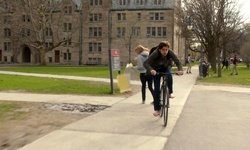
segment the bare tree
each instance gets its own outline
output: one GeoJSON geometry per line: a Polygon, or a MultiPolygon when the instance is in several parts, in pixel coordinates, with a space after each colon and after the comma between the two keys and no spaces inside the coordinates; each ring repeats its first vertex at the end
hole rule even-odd
{"type": "Polygon", "coordinates": [[[250,26],[248,23],[246,26],[245,32],[244,36],[245,34],[245,38],[243,42],[243,45],[240,51],[241,57],[242,58],[244,63],[246,63],[246,65],[249,69],[250,65],[250,26]]]}
{"type": "Polygon", "coordinates": [[[117,33],[121,43],[123,45],[127,48],[128,48],[129,55],[129,59],[128,62],[130,63],[132,62],[131,53],[132,49],[132,45],[137,42],[137,40],[140,35],[141,30],[140,26],[140,22],[133,14],[129,14],[131,15],[126,17],[129,17],[129,21],[128,19],[122,26],[117,28],[117,30],[120,30],[117,33]]]}
{"type": "MultiPolygon", "coordinates": [[[[242,16],[240,16],[238,7],[236,2],[232,0],[183,0],[183,4],[182,13],[182,20],[183,28],[185,24],[188,25],[187,20],[189,17],[193,20],[191,21],[193,27],[191,31],[202,45],[203,51],[208,57],[208,60],[211,64],[212,69],[217,72],[216,64],[218,64],[218,76],[221,77],[220,62],[221,58],[221,54],[226,51],[227,45],[236,40],[239,39],[242,34],[242,16]]],[[[191,34],[184,34],[184,37],[189,38],[186,36],[191,34]]]]}
{"type": "MultiPolygon", "coordinates": [[[[66,42],[71,42],[72,36],[79,28],[78,26],[74,26],[73,24],[65,23],[61,20],[65,20],[64,15],[65,17],[65,12],[72,14],[73,8],[67,8],[63,7],[63,1],[53,0],[14,0],[10,1],[6,0],[0,0],[0,6],[6,6],[0,13],[9,14],[11,17],[11,25],[7,25],[12,32],[13,39],[18,39],[24,45],[30,46],[36,50],[37,55],[39,55],[39,61],[41,65],[45,65],[46,61],[45,60],[45,54],[49,51],[53,50],[54,48],[58,47],[66,42]]],[[[19,53],[16,51],[14,56],[19,53]]],[[[5,26],[1,21],[0,23],[5,26]]]]}

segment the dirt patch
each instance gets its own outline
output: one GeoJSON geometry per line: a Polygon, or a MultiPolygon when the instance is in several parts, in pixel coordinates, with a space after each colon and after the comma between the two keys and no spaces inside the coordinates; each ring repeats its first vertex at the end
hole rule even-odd
{"type": "Polygon", "coordinates": [[[53,131],[61,128],[66,125],[89,116],[108,107],[101,105],[97,105],[83,104],[85,105],[72,104],[62,103],[64,104],[55,103],[57,104],[51,103],[43,103],[21,102],[4,102],[0,101],[0,104],[15,104],[16,108],[12,111],[6,114],[0,118],[1,123],[0,126],[0,150],[14,150],[24,146],[24,145],[28,144],[37,139],[53,131]]]}
{"type": "MultiPolygon", "coordinates": [[[[99,105],[94,105],[86,104],[82,105],[80,104],[58,103],[46,103],[24,102],[12,102],[0,101],[0,104],[15,104],[17,107],[12,111],[8,113],[3,117],[0,117],[0,150],[15,150],[24,146],[34,141],[51,132],[59,129],[69,124],[89,116],[107,108],[107,106],[99,105]]],[[[122,96],[129,97],[139,92],[141,86],[137,85],[132,87],[132,92],[127,92],[127,93],[112,95],[115,96],[122,96]]]]}

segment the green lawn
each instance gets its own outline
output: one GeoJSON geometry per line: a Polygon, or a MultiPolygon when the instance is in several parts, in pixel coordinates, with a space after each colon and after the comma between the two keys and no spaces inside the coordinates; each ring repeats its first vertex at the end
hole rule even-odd
{"type": "MultiPolygon", "coordinates": [[[[222,70],[222,77],[218,77],[217,72],[215,75],[213,71],[210,71],[210,77],[201,79],[199,79],[200,82],[209,83],[224,84],[241,85],[246,86],[250,86],[250,69],[242,65],[239,65],[238,70],[239,74],[237,75],[231,75],[230,76],[231,72],[230,70],[222,70]]],[[[232,70],[232,65],[231,68],[232,70]]]]}
{"type": "MultiPolygon", "coordinates": [[[[73,80],[62,79],[50,78],[34,77],[28,76],[10,75],[6,75],[0,74],[0,89],[1,91],[8,90],[14,90],[27,92],[42,93],[63,94],[94,94],[92,95],[108,94],[111,92],[109,83],[96,82],[90,81],[92,82],[73,80]]],[[[118,94],[119,90],[115,83],[114,88],[114,92],[118,94]]]]}
{"type": "MultiPolygon", "coordinates": [[[[103,78],[110,78],[110,74],[109,67],[87,67],[89,66],[83,67],[57,67],[39,66],[31,67],[33,66],[28,66],[26,67],[11,67],[5,68],[7,67],[1,68],[0,69],[0,70],[11,71],[19,72],[34,73],[48,74],[59,75],[63,75],[80,76],[92,77],[103,78]]],[[[116,77],[118,73],[118,71],[113,71],[113,76],[116,77]]],[[[120,70],[123,71],[124,69],[124,68],[120,70]]]]}
{"type": "MultiPolygon", "coordinates": [[[[49,78],[35,77],[24,76],[12,75],[8,75],[0,74],[0,91],[7,90],[15,90],[27,92],[43,93],[64,94],[88,94],[92,95],[109,94],[111,91],[110,87],[110,83],[92,82],[72,80],[62,79],[49,78]]],[[[0,70],[15,71],[19,72],[36,73],[48,74],[63,75],[81,76],[94,77],[109,78],[109,67],[54,67],[30,66],[28,67],[10,67],[0,68],[0,70]]],[[[250,69],[240,64],[238,68],[239,75],[230,75],[231,72],[227,70],[222,70],[222,77],[217,77],[217,75],[210,71],[211,76],[207,78],[199,79],[198,78],[199,82],[209,83],[226,84],[243,85],[250,86],[250,69]]],[[[116,84],[114,84],[114,92],[119,94],[119,90],[116,84]]],[[[114,79],[115,79],[118,71],[113,71],[114,79]]],[[[174,66],[173,71],[177,70],[174,66]]],[[[125,71],[123,67],[122,72],[125,71]]]]}

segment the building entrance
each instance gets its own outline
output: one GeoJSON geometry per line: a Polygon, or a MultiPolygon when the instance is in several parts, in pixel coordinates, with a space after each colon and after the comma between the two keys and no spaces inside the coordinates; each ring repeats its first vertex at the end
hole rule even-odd
{"type": "Polygon", "coordinates": [[[31,53],[30,48],[26,46],[27,47],[24,47],[22,55],[23,62],[26,63],[30,63],[31,61],[31,53]]]}

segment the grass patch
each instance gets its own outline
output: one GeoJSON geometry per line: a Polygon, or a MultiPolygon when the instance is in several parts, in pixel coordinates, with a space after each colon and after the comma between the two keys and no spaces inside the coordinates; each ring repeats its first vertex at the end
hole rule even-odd
{"type": "MultiPolygon", "coordinates": [[[[229,70],[222,70],[222,77],[218,77],[218,76],[217,72],[216,74],[212,71],[208,72],[210,73],[210,77],[201,79],[198,80],[201,82],[208,83],[225,84],[239,85],[250,86],[250,69],[246,67],[241,66],[237,68],[239,73],[239,75],[230,75],[231,73],[231,71],[229,70]]],[[[232,70],[232,65],[231,68],[232,70]]],[[[235,72],[233,73],[235,74],[235,72]]]]}
{"type": "Polygon", "coordinates": [[[0,120],[3,120],[5,118],[6,114],[13,112],[18,106],[16,104],[6,103],[0,102],[0,120]]]}
{"type": "MultiPolygon", "coordinates": [[[[0,68],[0,70],[9,71],[19,72],[32,73],[49,74],[56,75],[60,75],[77,76],[96,77],[99,78],[110,78],[110,74],[109,67],[61,67],[43,66],[34,66],[36,67],[30,66],[26,66],[28,67],[16,67],[0,68]]],[[[118,74],[118,71],[113,71],[113,75],[115,78],[118,74]]],[[[124,67],[120,70],[123,72],[124,71],[124,67]]]]}
{"type": "MultiPolygon", "coordinates": [[[[62,94],[88,94],[93,95],[110,94],[111,90],[110,89],[110,85],[109,83],[97,82],[93,82],[73,80],[61,79],[52,78],[32,77],[26,76],[10,75],[6,75],[0,74],[0,90],[14,90],[26,92],[41,93],[62,94]]],[[[114,93],[119,93],[119,89],[115,84],[114,87],[114,93]]]]}

